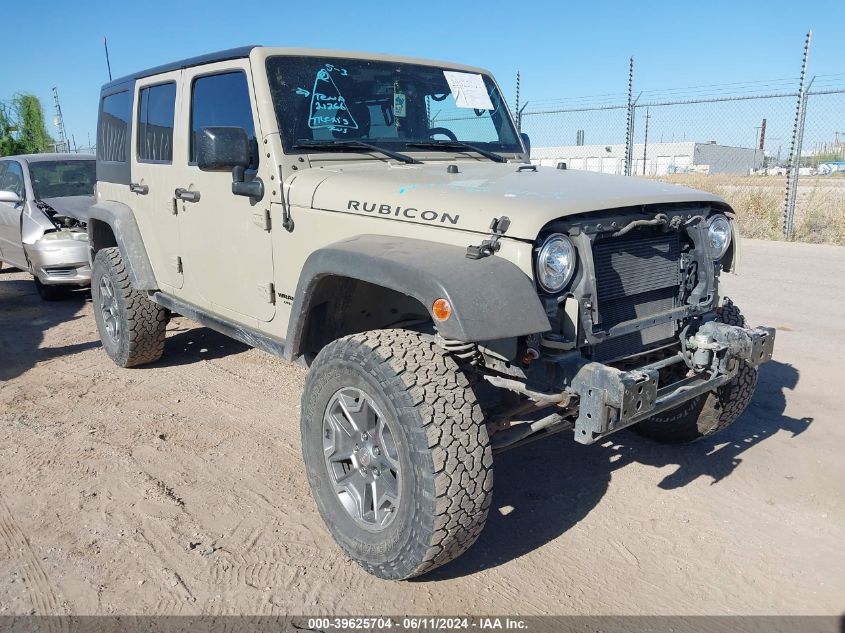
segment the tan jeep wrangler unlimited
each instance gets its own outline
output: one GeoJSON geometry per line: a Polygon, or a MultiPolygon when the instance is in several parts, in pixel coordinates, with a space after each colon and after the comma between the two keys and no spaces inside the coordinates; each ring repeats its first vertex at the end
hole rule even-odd
{"type": "Polygon", "coordinates": [[[177,62],[111,82],[102,88],[98,126],[97,195],[88,226],[93,268],[92,293],[102,346],[117,365],[129,367],[157,361],[163,353],[167,318],[173,312],[288,360],[302,359],[311,367],[301,407],[303,460],[319,511],[341,548],[370,572],[384,578],[403,579],[424,573],[461,555],[481,533],[492,497],[494,453],[555,433],[568,430],[585,445],[627,426],[665,442],[693,441],[723,429],[737,418],[751,399],[759,365],[772,357],[774,329],[747,329],[736,307],[718,297],[718,275],[735,268],[738,250],[731,208],[712,194],[640,179],[534,166],[529,161],[528,139],[518,134],[504,98],[489,72],[476,68],[408,58],[318,50],[246,47],[177,62]]]}

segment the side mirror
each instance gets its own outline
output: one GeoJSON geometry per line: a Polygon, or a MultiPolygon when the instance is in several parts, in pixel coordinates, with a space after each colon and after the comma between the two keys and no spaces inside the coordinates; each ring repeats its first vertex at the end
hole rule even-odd
{"type": "Polygon", "coordinates": [[[232,186],[232,193],[253,198],[259,200],[263,198],[264,188],[262,180],[256,176],[247,182],[245,172],[250,163],[250,142],[245,130],[239,127],[204,127],[199,132],[196,140],[197,148],[197,165],[201,171],[224,171],[231,170],[233,179],[232,186]]]}
{"type": "Polygon", "coordinates": [[[2,190],[0,193],[0,202],[6,203],[14,205],[20,204],[22,201],[21,197],[17,193],[10,191],[2,190]]]}
{"type": "Polygon", "coordinates": [[[530,138],[527,133],[520,133],[521,139],[526,151],[528,158],[530,158],[531,152],[531,143],[530,138]]]}
{"type": "Polygon", "coordinates": [[[196,138],[197,150],[197,166],[204,171],[228,171],[238,167],[245,169],[250,164],[249,142],[246,132],[243,128],[235,127],[205,127],[200,130],[196,138]]]}

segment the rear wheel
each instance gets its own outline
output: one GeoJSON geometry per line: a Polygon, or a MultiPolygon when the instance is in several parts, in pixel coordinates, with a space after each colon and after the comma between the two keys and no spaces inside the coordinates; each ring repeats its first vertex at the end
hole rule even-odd
{"type": "MultiPolygon", "coordinates": [[[[633,431],[662,443],[673,444],[690,443],[716,434],[729,426],[744,412],[751,400],[757,383],[758,373],[756,369],[742,360],[736,374],[731,381],[719,388],[693,399],[674,409],[653,416],[631,427],[633,431]]],[[[745,319],[738,307],[727,297],[719,315],[720,320],[726,324],[745,327],[745,319]]]]}
{"type": "Polygon", "coordinates": [[[91,291],[95,317],[103,347],[111,359],[120,367],[130,367],[157,361],[163,353],[167,315],[165,309],[151,301],[145,294],[133,288],[118,248],[112,247],[100,250],[96,255],[92,272],[91,291]]]}
{"type": "Polygon", "coordinates": [[[345,337],[327,345],[315,358],[303,393],[301,427],[306,470],[318,510],[336,541],[350,557],[371,573],[385,579],[405,579],[425,573],[459,556],[478,538],[486,519],[492,491],[492,453],[482,413],[468,380],[451,357],[436,345],[432,336],[404,330],[383,330],[345,337]]]}
{"type": "Polygon", "coordinates": [[[38,278],[34,278],[36,289],[41,299],[45,301],[58,301],[66,299],[70,296],[71,290],[68,286],[58,285],[47,285],[42,283],[38,278]]]}

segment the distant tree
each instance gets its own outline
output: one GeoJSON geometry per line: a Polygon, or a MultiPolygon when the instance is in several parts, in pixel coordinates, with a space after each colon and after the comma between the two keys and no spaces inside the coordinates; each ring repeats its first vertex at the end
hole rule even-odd
{"type": "Polygon", "coordinates": [[[55,142],[47,131],[43,109],[39,100],[36,96],[26,93],[18,93],[8,103],[0,103],[0,156],[20,154],[48,152],[55,142]]]}
{"type": "Polygon", "coordinates": [[[22,151],[21,153],[39,153],[48,151],[54,143],[46,128],[43,111],[40,101],[36,96],[25,93],[18,93],[13,99],[13,106],[17,115],[17,123],[22,151]]]}
{"type": "Polygon", "coordinates": [[[14,155],[20,153],[20,145],[14,134],[16,130],[16,126],[13,120],[13,114],[9,105],[0,101],[0,156],[5,156],[14,155]]]}

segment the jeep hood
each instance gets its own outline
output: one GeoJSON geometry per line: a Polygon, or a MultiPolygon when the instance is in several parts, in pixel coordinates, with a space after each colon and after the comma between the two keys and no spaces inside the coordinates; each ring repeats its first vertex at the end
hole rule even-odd
{"type": "Polygon", "coordinates": [[[448,173],[446,162],[441,161],[407,165],[368,161],[360,164],[315,167],[298,173],[288,181],[287,195],[290,205],[331,211],[352,213],[402,221],[487,233],[492,219],[506,214],[512,221],[507,237],[533,240],[546,223],[554,219],[581,213],[647,204],[698,202],[726,204],[721,198],[706,192],[646,179],[574,170],[561,170],[549,167],[527,168],[518,163],[456,162],[458,173],[448,173]]]}

